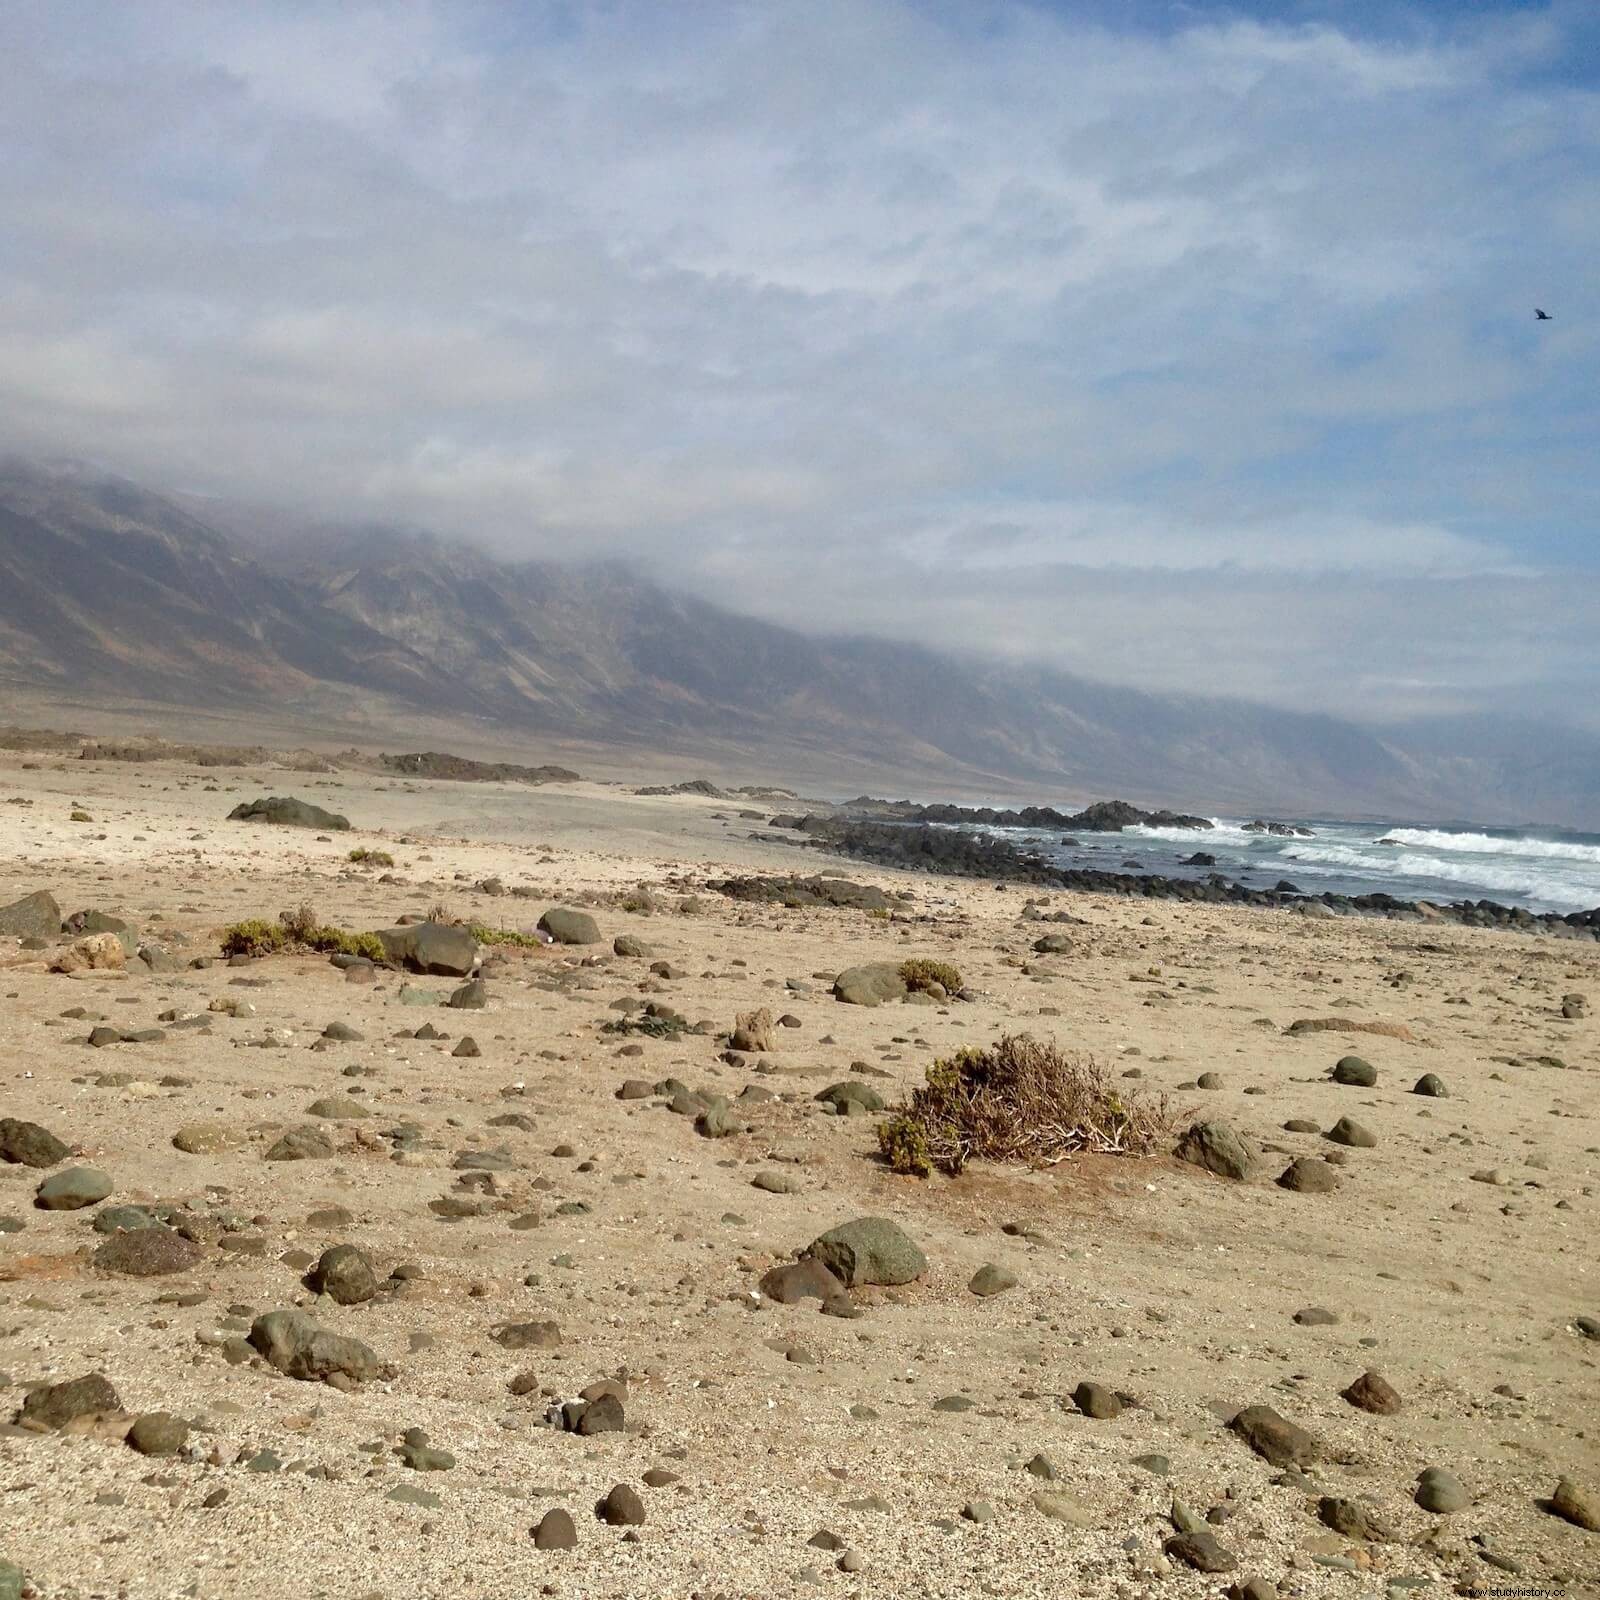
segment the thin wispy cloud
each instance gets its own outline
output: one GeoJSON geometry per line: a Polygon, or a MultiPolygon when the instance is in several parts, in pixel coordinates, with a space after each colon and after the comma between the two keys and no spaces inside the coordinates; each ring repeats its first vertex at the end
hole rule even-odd
{"type": "Polygon", "coordinates": [[[1600,699],[1600,645],[1568,616],[1600,611],[1594,367],[1600,354],[1600,111],[1593,18],[1569,5],[1269,8],[897,3],[479,6],[10,4],[0,18],[0,444],[89,457],[157,484],[287,507],[312,519],[418,524],[532,556],[622,555],[731,604],[807,627],[864,629],[1026,656],[1153,687],[1210,688],[1377,717],[1484,705],[1562,712],[1600,699]]]}

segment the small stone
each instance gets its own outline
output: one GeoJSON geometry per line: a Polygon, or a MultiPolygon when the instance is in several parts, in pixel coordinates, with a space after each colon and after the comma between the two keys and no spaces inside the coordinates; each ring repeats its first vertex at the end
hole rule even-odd
{"type": "Polygon", "coordinates": [[[1422,1075],[1413,1087],[1412,1093],[1420,1096],[1432,1098],[1449,1098],[1448,1090],[1442,1079],[1436,1074],[1430,1072],[1422,1075]]]}
{"type": "Polygon", "coordinates": [[[1352,1118],[1346,1116],[1340,1118],[1327,1132],[1325,1136],[1330,1142],[1346,1147],[1368,1149],[1377,1147],[1378,1141],[1376,1136],[1352,1118]]]}
{"type": "Polygon", "coordinates": [[[1366,1371],[1341,1392],[1343,1398],[1353,1406],[1376,1415],[1394,1415],[1402,1411],[1402,1401],[1397,1391],[1380,1375],[1373,1371],[1366,1371]]]}
{"type": "Polygon", "coordinates": [[[1600,1532],[1600,1512],[1592,1498],[1571,1479],[1564,1476],[1559,1481],[1549,1503],[1549,1508],[1555,1515],[1580,1528],[1593,1532],[1600,1532]]]}
{"type": "Polygon", "coordinates": [[[1278,1468],[1305,1467],[1316,1458],[1316,1443],[1307,1432],[1284,1418],[1270,1407],[1258,1404],[1245,1407],[1233,1417],[1228,1426],[1243,1438],[1254,1452],[1278,1468]]]}
{"type": "Polygon", "coordinates": [[[543,1320],[502,1325],[493,1331],[491,1337],[504,1348],[513,1350],[528,1349],[549,1349],[558,1347],[561,1342],[559,1326],[555,1321],[543,1320]]]}
{"type": "Polygon", "coordinates": [[[1331,1081],[1339,1085],[1362,1087],[1374,1087],[1377,1082],[1376,1068],[1362,1058],[1352,1055],[1341,1058],[1331,1071],[1331,1081]]]}
{"type": "Polygon", "coordinates": [[[609,1526],[641,1526],[645,1520],[645,1509],[641,1498],[631,1486],[625,1483],[617,1483],[608,1493],[597,1508],[597,1516],[609,1526]]]}
{"type": "Polygon", "coordinates": [[[401,1484],[390,1490],[385,1498],[391,1501],[418,1506],[427,1509],[440,1509],[443,1504],[442,1496],[414,1484],[401,1484]]]}
{"type": "Polygon", "coordinates": [[[1415,1503],[1424,1510],[1434,1514],[1445,1515],[1465,1509],[1472,1504],[1472,1497],[1459,1479],[1444,1468],[1432,1466],[1419,1473],[1414,1498],[1415,1503]]]}
{"type": "Polygon", "coordinates": [[[1237,1560],[1209,1532],[1197,1531],[1174,1535],[1165,1541],[1163,1548],[1167,1555],[1198,1571],[1212,1574],[1232,1571],[1237,1568],[1237,1560]]]}
{"type": "Polygon", "coordinates": [[[264,1159],[271,1161],[290,1161],[331,1158],[334,1154],[334,1147],[326,1134],[314,1126],[306,1125],[287,1130],[265,1153],[264,1159]]]}
{"type": "Polygon", "coordinates": [[[313,1287],[340,1305],[360,1304],[371,1299],[379,1292],[378,1279],[368,1258],[358,1247],[342,1243],[323,1251],[309,1277],[313,1287]]]}
{"type": "Polygon", "coordinates": [[[1221,1176],[1242,1181],[1249,1176],[1259,1158],[1256,1149],[1227,1124],[1217,1121],[1197,1121],[1184,1133],[1174,1152],[1179,1159],[1221,1176]]]}
{"type": "Polygon", "coordinates": [[[969,1291],[976,1296],[987,1298],[1001,1294],[1017,1286],[1019,1279],[1007,1269],[989,1262],[978,1269],[968,1284],[969,1291]]]}
{"type": "Polygon", "coordinates": [[[160,1457],[175,1455],[185,1446],[189,1432],[189,1425],[182,1419],[166,1412],[150,1412],[139,1416],[132,1425],[127,1436],[128,1445],[142,1455],[160,1457]]]}
{"type": "Polygon", "coordinates": [[[223,1154],[239,1149],[246,1141],[243,1134],[220,1124],[208,1123],[196,1123],[179,1128],[172,1137],[172,1145],[179,1151],[188,1154],[212,1155],[223,1154]]]}
{"type": "Polygon", "coordinates": [[[535,1548],[542,1550],[571,1550],[577,1547],[577,1534],[574,1522],[570,1514],[562,1508],[553,1508],[544,1514],[539,1523],[531,1530],[535,1548]]]}
{"type": "Polygon", "coordinates": [[[1041,1514],[1053,1520],[1075,1528],[1084,1529],[1096,1526],[1099,1520],[1094,1513],[1079,1502],[1061,1493],[1045,1491],[1034,1494],[1033,1504],[1041,1514]]]}
{"type": "Polygon", "coordinates": [[[994,1519],[994,1509],[989,1502],[982,1500],[974,1500],[964,1505],[961,1511],[962,1518],[976,1524],[988,1523],[994,1519]]]}
{"type": "Polygon", "coordinates": [[[1334,1192],[1338,1185],[1338,1175],[1328,1162],[1316,1157],[1299,1157],[1292,1161],[1276,1181],[1278,1186],[1296,1193],[1323,1194],[1334,1192]]]}
{"type": "Polygon", "coordinates": [[[1122,1402],[1110,1388],[1098,1383],[1086,1381],[1079,1383],[1073,1393],[1073,1400],[1082,1414],[1095,1419],[1104,1420],[1114,1419],[1121,1414],[1122,1402]]]}

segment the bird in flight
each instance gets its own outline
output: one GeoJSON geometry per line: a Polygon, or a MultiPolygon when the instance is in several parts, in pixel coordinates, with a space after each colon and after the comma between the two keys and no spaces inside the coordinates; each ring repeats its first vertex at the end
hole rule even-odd
{"type": "Polygon", "coordinates": [[[1541,309],[1536,307],[1535,312],[1536,320],[1553,320],[1550,314],[1541,309]]]}

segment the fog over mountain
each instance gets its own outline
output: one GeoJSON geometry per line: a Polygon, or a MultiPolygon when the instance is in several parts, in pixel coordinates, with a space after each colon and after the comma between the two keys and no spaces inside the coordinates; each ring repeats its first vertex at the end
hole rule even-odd
{"type": "MultiPolygon", "coordinates": [[[[1366,0],[1184,6],[1149,0],[821,0],[805,5],[512,5],[394,0],[259,7],[20,0],[0,13],[0,449],[93,461],[228,523],[425,528],[512,561],[619,560],[641,578],[807,634],[859,635],[1013,661],[1037,693],[1052,671],[1165,693],[1221,695],[1385,726],[1441,717],[1454,741],[1485,715],[1600,730],[1598,474],[1600,12],[1577,2],[1405,5],[1366,0]]],[[[1051,733],[1007,738],[1008,759],[1058,763],[1051,733]]],[[[1507,804],[1503,785],[1469,797],[1475,811],[1507,804]]]]}
{"type": "Polygon", "coordinates": [[[1048,797],[1115,793],[1216,808],[1596,823],[1600,739],[1483,718],[1379,730],[1323,715],[1279,711],[1229,699],[1153,695],[1036,668],[872,638],[803,635],[648,582],[621,563],[506,563],[469,548],[369,527],[295,546],[276,540],[272,562],[170,499],[89,468],[11,462],[0,471],[0,686],[8,697],[183,707],[298,719],[311,731],[328,719],[465,718],[469,736],[572,738],[642,751],[715,752],[720,762],[813,784],[847,757],[884,780],[1048,797]]]}

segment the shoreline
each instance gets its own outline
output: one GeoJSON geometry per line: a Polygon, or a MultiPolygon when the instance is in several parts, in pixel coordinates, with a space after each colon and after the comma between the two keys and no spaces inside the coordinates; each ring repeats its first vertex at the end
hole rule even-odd
{"type": "Polygon", "coordinates": [[[1380,891],[1354,896],[1327,891],[1315,895],[1296,889],[1252,889],[1214,871],[1201,880],[1172,879],[1158,874],[1061,867],[1008,843],[922,822],[872,822],[814,814],[775,821],[805,835],[809,845],[847,859],[964,877],[987,877],[1034,886],[1148,899],[1283,909],[1316,916],[1315,906],[1334,916],[1361,916],[1498,929],[1538,930],[1562,939],[1600,941],[1600,907],[1566,913],[1534,912],[1486,899],[1442,903],[1407,901],[1380,891]]]}

